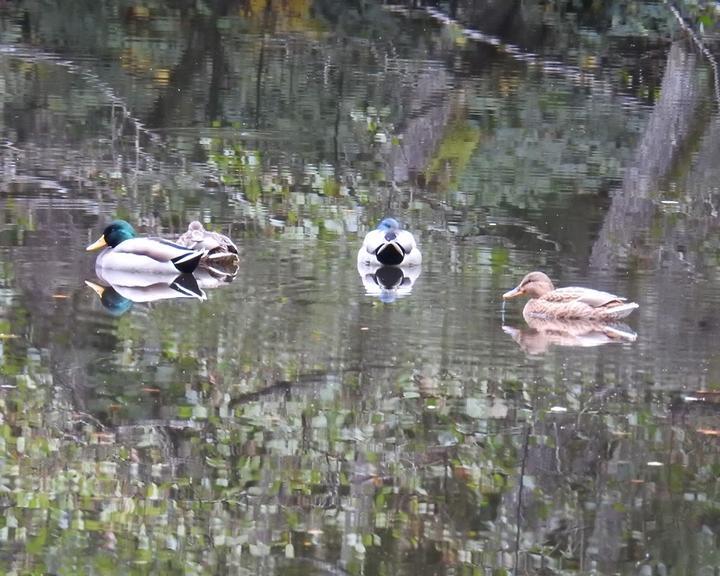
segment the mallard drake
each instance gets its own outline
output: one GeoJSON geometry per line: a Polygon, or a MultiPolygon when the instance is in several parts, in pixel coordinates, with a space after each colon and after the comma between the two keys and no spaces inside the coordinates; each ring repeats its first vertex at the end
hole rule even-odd
{"type": "Polygon", "coordinates": [[[380,223],[377,228],[366,235],[358,254],[358,264],[364,264],[382,266],[413,266],[421,264],[422,257],[412,234],[408,231],[402,229],[398,221],[393,218],[385,218],[380,223]]]}
{"type": "Polygon", "coordinates": [[[192,273],[198,265],[201,259],[206,254],[205,250],[194,250],[158,237],[137,237],[136,232],[130,224],[123,220],[115,220],[105,228],[102,236],[95,242],[87,247],[88,251],[105,248],[98,256],[96,260],[96,270],[109,269],[130,272],[165,274],[192,273]]]}
{"type": "Polygon", "coordinates": [[[570,287],[555,289],[549,277],[544,273],[536,271],[528,274],[524,277],[518,286],[503,294],[503,299],[510,299],[523,295],[527,295],[531,298],[526,304],[523,310],[523,316],[528,323],[532,318],[569,320],[614,321],[625,317],[640,306],[636,303],[630,302],[625,298],[605,292],[587,288],[577,287],[570,287]]]}
{"type": "Polygon", "coordinates": [[[206,251],[206,255],[201,259],[201,264],[209,268],[219,269],[225,275],[236,275],[239,262],[238,249],[229,237],[219,233],[206,230],[199,221],[194,221],[189,224],[187,231],[178,238],[177,243],[189,249],[206,251]]]}
{"type": "Polygon", "coordinates": [[[503,331],[511,336],[527,354],[537,354],[545,352],[552,346],[571,347],[593,347],[611,343],[634,342],[638,336],[629,328],[623,324],[617,323],[607,323],[590,320],[569,320],[528,318],[528,329],[520,329],[510,326],[502,326],[503,331]]]}

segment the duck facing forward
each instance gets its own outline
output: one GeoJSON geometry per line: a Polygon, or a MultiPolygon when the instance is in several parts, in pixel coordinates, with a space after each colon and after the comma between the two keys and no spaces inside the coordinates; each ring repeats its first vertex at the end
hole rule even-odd
{"type": "Polygon", "coordinates": [[[162,238],[152,237],[138,237],[132,226],[124,220],[116,220],[109,224],[104,230],[103,234],[97,241],[86,248],[87,251],[105,248],[96,258],[96,271],[106,269],[134,273],[138,272],[147,273],[165,274],[192,273],[198,265],[201,259],[206,254],[205,250],[193,250],[162,238]]]}
{"type": "Polygon", "coordinates": [[[625,298],[605,292],[587,288],[577,287],[568,287],[555,289],[549,277],[544,273],[535,271],[528,274],[524,277],[518,286],[502,295],[504,300],[511,299],[525,294],[530,297],[523,310],[523,316],[528,323],[533,318],[568,320],[614,321],[625,317],[640,306],[636,303],[630,302],[625,298]]]}
{"type": "Polygon", "coordinates": [[[408,231],[402,229],[398,221],[393,218],[384,218],[377,227],[366,235],[358,254],[358,265],[397,266],[415,266],[421,264],[422,256],[417,246],[413,235],[408,231]]]}

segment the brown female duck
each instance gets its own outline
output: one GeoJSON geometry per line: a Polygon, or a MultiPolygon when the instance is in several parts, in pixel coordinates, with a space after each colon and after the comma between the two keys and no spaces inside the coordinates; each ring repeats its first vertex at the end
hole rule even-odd
{"type": "Polygon", "coordinates": [[[570,287],[555,289],[549,277],[544,273],[535,271],[526,275],[517,287],[503,294],[503,299],[509,299],[526,294],[531,298],[526,304],[523,310],[523,316],[527,322],[534,318],[566,320],[579,320],[612,321],[623,318],[640,306],[635,302],[627,302],[625,298],[608,293],[588,288],[576,287],[570,287]]]}
{"type": "Polygon", "coordinates": [[[216,277],[224,277],[224,282],[229,282],[239,272],[239,260],[238,249],[229,237],[222,234],[206,230],[200,222],[194,221],[189,224],[188,230],[178,238],[177,243],[193,250],[202,250],[206,253],[200,261],[200,267],[207,270],[216,277]]]}

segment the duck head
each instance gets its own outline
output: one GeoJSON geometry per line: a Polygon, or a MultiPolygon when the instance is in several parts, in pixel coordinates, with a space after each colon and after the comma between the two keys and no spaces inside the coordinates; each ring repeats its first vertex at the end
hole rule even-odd
{"type": "Polygon", "coordinates": [[[385,266],[397,266],[403,263],[406,258],[415,248],[415,242],[412,234],[402,229],[398,221],[393,218],[385,218],[380,223],[376,229],[367,234],[364,243],[366,251],[370,254],[374,255],[378,262],[385,266]]]}
{"type": "Polygon", "coordinates": [[[86,247],[87,251],[99,249],[108,246],[115,247],[126,240],[136,237],[136,233],[133,227],[127,222],[123,220],[115,220],[104,229],[103,234],[97,241],[86,247]]]}
{"type": "Polygon", "coordinates": [[[236,246],[229,237],[223,234],[206,230],[199,221],[192,221],[188,227],[188,231],[178,239],[178,243],[193,249],[205,249],[212,253],[217,252],[231,254],[238,254],[238,250],[236,246]]]}
{"type": "Polygon", "coordinates": [[[541,272],[535,271],[527,274],[515,288],[503,294],[503,300],[511,299],[522,295],[526,295],[532,298],[538,298],[553,291],[554,287],[549,277],[541,272]]]}

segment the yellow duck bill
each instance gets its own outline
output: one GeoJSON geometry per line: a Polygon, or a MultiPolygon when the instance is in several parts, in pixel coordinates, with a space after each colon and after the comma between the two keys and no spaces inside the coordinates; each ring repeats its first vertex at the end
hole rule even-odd
{"type": "Polygon", "coordinates": [[[91,244],[86,247],[86,251],[91,251],[106,247],[108,246],[107,242],[104,237],[105,236],[101,236],[98,240],[91,244]]]}

